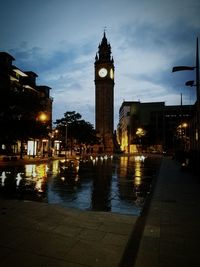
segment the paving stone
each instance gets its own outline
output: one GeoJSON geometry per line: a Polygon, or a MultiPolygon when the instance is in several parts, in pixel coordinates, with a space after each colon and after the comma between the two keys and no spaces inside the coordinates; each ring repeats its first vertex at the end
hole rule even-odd
{"type": "Polygon", "coordinates": [[[82,230],[83,230],[83,227],[80,227],[80,223],[78,226],[76,226],[72,224],[67,223],[65,224],[61,224],[54,228],[52,232],[56,234],[58,234],[64,237],[72,237],[77,238],[82,230]]]}
{"type": "Polygon", "coordinates": [[[110,233],[106,233],[106,234],[102,240],[102,244],[105,244],[117,246],[121,246],[125,247],[128,241],[129,236],[125,235],[117,234],[110,233]]]}
{"type": "Polygon", "coordinates": [[[130,234],[136,221],[137,217],[107,213],[82,211],[60,207],[56,205],[49,205],[45,203],[39,203],[27,201],[4,200],[0,201],[1,212],[0,215],[0,248],[2,248],[0,256],[0,266],[18,266],[22,267],[43,266],[57,266],[61,267],[68,266],[118,266],[130,234]]]}
{"type": "Polygon", "coordinates": [[[78,238],[83,240],[94,241],[98,242],[102,240],[104,237],[106,233],[105,232],[89,229],[83,229],[80,233],[78,237],[78,238]]]}
{"type": "Polygon", "coordinates": [[[145,227],[142,238],[140,243],[139,250],[136,261],[135,267],[169,267],[200,266],[200,249],[199,245],[200,233],[199,227],[200,223],[200,215],[199,211],[200,199],[200,185],[196,178],[191,175],[191,173],[185,173],[180,170],[180,165],[175,161],[164,157],[160,170],[152,200],[148,213],[145,227]],[[153,202],[156,200],[157,205],[153,202]],[[157,206],[157,211],[155,208],[157,206]]]}
{"type": "Polygon", "coordinates": [[[98,242],[92,243],[83,241],[79,241],[69,253],[67,259],[75,262],[81,264],[89,264],[87,265],[92,266],[103,267],[101,266],[110,267],[114,267],[118,266],[121,257],[123,252],[123,250],[119,248],[114,247],[114,250],[112,246],[102,246],[101,243],[96,243],[98,242]]]}
{"type": "Polygon", "coordinates": [[[100,231],[104,231],[104,232],[120,234],[125,235],[130,235],[133,229],[133,225],[129,224],[121,223],[114,222],[116,223],[106,222],[102,224],[99,228],[100,231]]]}
{"type": "MultiPolygon", "coordinates": [[[[8,257],[3,259],[4,260],[0,260],[0,266],[3,267],[12,267],[10,266],[17,267],[37,267],[63,267],[80,267],[80,265],[78,264],[61,260],[54,259],[51,257],[47,257],[32,253],[29,252],[15,251],[8,257]]],[[[81,265],[82,266],[88,266],[86,265],[81,265]]]]}

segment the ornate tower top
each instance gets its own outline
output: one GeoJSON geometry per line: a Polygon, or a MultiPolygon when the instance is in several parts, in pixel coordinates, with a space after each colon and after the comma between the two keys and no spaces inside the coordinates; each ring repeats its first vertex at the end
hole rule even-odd
{"type": "Polygon", "coordinates": [[[114,63],[113,58],[111,58],[111,47],[107,40],[105,30],[103,36],[101,43],[99,45],[98,49],[98,53],[96,55],[95,59],[95,63],[100,63],[109,62],[114,63]]]}

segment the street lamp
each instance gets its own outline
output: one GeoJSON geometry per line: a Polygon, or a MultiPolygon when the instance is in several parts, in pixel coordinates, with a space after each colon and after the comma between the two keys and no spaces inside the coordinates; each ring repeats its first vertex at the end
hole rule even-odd
{"type": "Polygon", "coordinates": [[[197,37],[196,44],[196,66],[193,67],[189,66],[179,66],[173,67],[172,72],[182,71],[187,70],[192,70],[196,69],[196,85],[194,81],[188,81],[184,84],[187,86],[196,86],[196,90],[197,106],[196,110],[197,126],[197,149],[199,152],[200,148],[200,94],[199,89],[200,91],[199,84],[199,52],[198,43],[198,39],[197,37]]]}
{"type": "Polygon", "coordinates": [[[53,136],[52,134],[53,142],[53,154],[57,156],[58,155],[60,154],[60,145],[61,141],[59,139],[59,130],[57,129],[53,129],[53,136]]]}
{"type": "Polygon", "coordinates": [[[65,129],[65,146],[66,144],[65,153],[65,158],[67,158],[67,126],[68,126],[66,122],[65,129]]]}
{"type": "Polygon", "coordinates": [[[136,134],[138,136],[139,140],[140,148],[142,145],[142,141],[141,143],[142,140],[141,139],[145,134],[145,130],[143,128],[139,127],[138,129],[137,127],[136,134]]]}
{"type": "Polygon", "coordinates": [[[177,138],[180,139],[181,143],[181,146],[185,147],[184,148],[184,150],[188,150],[188,149],[190,145],[188,138],[188,135],[187,130],[189,126],[188,123],[184,122],[182,123],[179,125],[178,124],[177,131],[177,138]]]}
{"type": "Polygon", "coordinates": [[[38,121],[45,126],[46,130],[48,129],[48,136],[47,140],[46,138],[41,140],[41,146],[42,150],[41,153],[43,157],[45,156],[45,152],[49,153],[48,154],[48,156],[51,156],[52,155],[51,146],[51,136],[49,124],[50,120],[49,122],[49,114],[47,112],[43,111],[42,111],[38,113],[37,121],[38,121]]]}

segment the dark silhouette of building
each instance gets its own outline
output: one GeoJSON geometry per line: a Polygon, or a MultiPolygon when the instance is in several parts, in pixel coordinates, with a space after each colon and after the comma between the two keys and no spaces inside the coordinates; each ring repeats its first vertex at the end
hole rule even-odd
{"type": "Polygon", "coordinates": [[[52,102],[53,100],[50,96],[50,87],[46,86],[38,86],[36,83],[37,74],[32,71],[23,71],[14,65],[13,66],[14,57],[5,52],[0,52],[0,123],[1,127],[0,138],[0,153],[23,153],[22,149],[31,155],[36,155],[39,148],[44,151],[49,149],[49,134],[51,130],[52,116],[52,102]],[[42,139],[46,139],[45,146],[42,142],[42,139]],[[35,151],[30,152],[33,147],[35,151]]]}
{"type": "Polygon", "coordinates": [[[113,153],[113,130],[114,124],[113,126],[114,115],[113,117],[114,109],[114,61],[112,56],[111,58],[111,47],[107,40],[105,32],[104,33],[102,40],[98,48],[98,52],[95,58],[95,118],[96,130],[101,141],[102,146],[101,148],[102,152],[113,153]]]}
{"type": "Polygon", "coordinates": [[[194,106],[192,105],[172,105],[170,106],[165,106],[164,109],[164,138],[163,142],[164,146],[166,149],[175,150],[189,150],[191,147],[191,142],[190,138],[191,132],[191,120],[193,112],[194,106]]]}
{"type": "Polygon", "coordinates": [[[164,150],[174,150],[180,149],[185,150],[190,148],[189,139],[190,133],[189,128],[189,124],[192,114],[193,106],[189,105],[183,105],[165,106],[165,102],[152,102],[142,103],[138,101],[124,101],[121,106],[119,112],[119,121],[117,133],[118,141],[122,150],[128,153],[137,152],[142,145],[142,149],[150,152],[157,151],[161,152],[164,150]]]}

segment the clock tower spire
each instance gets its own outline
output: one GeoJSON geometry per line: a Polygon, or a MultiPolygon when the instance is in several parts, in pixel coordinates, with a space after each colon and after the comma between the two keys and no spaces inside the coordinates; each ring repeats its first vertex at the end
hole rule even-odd
{"type": "Polygon", "coordinates": [[[99,44],[98,51],[95,58],[95,118],[95,126],[103,146],[102,150],[106,153],[113,153],[113,132],[114,122],[113,124],[114,118],[114,61],[112,56],[111,58],[111,47],[107,40],[105,30],[103,36],[101,43],[99,44]]]}

